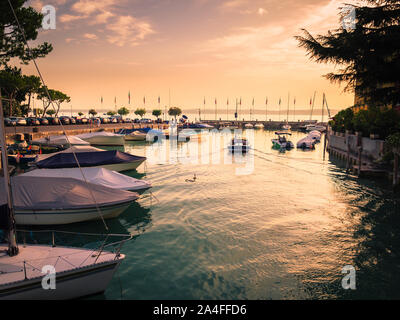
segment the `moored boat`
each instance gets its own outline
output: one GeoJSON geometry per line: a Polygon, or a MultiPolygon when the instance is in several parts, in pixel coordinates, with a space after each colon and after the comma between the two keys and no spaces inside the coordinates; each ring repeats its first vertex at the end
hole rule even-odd
{"type": "Polygon", "coordinates": [[[245,153],[249,152],[250,148],[250,146],[246,138],[233,138],[230,144],[227,148],[228,148],[229,152],[234,153],[245,153]]]}
{"type": "Polygon", "coordinates": [[[287,140],[286,135],[291,135],[291,133],[287,132],[275,132],[278,138],[272,139],[273,147],[274,149],[285,150],[289,150],[293,148],[294,148],[294,144],[291,141],[287,140]]]}
{"type": "Polygon", "coordinates": [[[90,143],[91,145],[110,146],[123,146],[125,141],[125,139],[123,135],[117,134],[102,131],[100,132],[95,132],[82,134],[75,136],[85,141],[90,143]]]}

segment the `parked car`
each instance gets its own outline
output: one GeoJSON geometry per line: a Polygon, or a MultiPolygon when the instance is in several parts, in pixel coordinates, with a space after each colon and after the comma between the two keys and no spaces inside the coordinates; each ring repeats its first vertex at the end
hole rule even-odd
{"type": "Polygon", "coordinates": [[[69,117],[70,123],[71,124],[76,124],[76,121],[74,117],[69,117]]]}
{"type": "Polygon", "coordinates": [[[69,125],[70,123],[70,118],[65,116],[61,116],[59,119],[62,124],[65,125],[69,125]]]}
{"type": "Polygon", "coordinates": [[[35,117],[30,117],[26,118],[27,125],[32,126],[37,126],[41,124],[39,120],[35,117]]]}
{"type": "Polygon", "coordinates": [[[87,118],[75,117],[74,118],[74,119],[77,125],[78,124],[87,124],[89,121],[87,118]]]}
{"type": "Polygon", "coordinates": [[[15,126],[17,125],[17,121],[13,119],[9,118],[5,118],[4,121],[5,125],[8,126],[15,126]]]}
{"type": "Polygon", "coordinates": [[[122,122],[127,123],[132,123],[133,120],[129,118],[126,118],[122,120],[124,121],[122,122]]]}
{"type": "Polygon", "coordinates": [[[14,122],[15,122],[17,126],[26,126],[27,124],[27,120],[26,122],[25,118],[19,117],[10,117],[7,119],[9,119],[14,122]]]}
{"type": "Polygon", "coordinates": [[[115,117],[111,117],[107,119],[109,120],[109,123],[118,123],[118,121],[115,117]]]}
{"type": "Polygon", "coordinates": [[[133,123],[140,123],[140,119],[137,118],[133,120],[133,123]]]}
{"type": "Polygon", "coordinates": [[[110,122],[108,118],[105,118],[101,117],[100,119],[102,124],[106,124],[110,122]]]}
{"type": "Polygon", "coordinates": [[[142,119],[138,122],[148,124],[154,122],[150,119],[144,118],[142,119]]]}
{"type": "Polygon", "coordinates": [[[55,117],[46,117],[46,118],[48,121],[50,125],[56,125],[60,124],[60,122],[59,118],[55,117]]]}
{"type": "Polygon", "coordinates": [[[38,118],[39,121],[41,125],[49,125],[49,121],[45,118],[38,118]]]}

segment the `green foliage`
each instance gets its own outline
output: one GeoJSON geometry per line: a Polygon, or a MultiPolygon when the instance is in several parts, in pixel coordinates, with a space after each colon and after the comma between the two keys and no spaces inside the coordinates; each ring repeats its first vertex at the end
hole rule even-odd
{"type": "Polygon", "coordinates": [[[85,114],[81,112],[78,112],[78,115],[81,117],[85,114]]]}
{"type": "Polygon", "coordinates": [[[156,109],[152,111],[152,115],[158,118],[162,113],[162,111],[158,109],[156,109]]]}
{"type": "Polygon", "coordinates": [[[168,110],[168,114],[171,116],[174,116],[176,120],[176,117],[181,115],[182,114],[182,110],[178,107],[172,107],[168,110]]]}
{"type": "Polygon", "coordinates": [[[143,108],[139,108],[135,110],[134,113],[136,115],[140,116],[141,118],[146,114],[146,110],[143,108]]]}
{"type": "Polygon", "coordinates": [[[56,115],[56,111],[52,109],[50,109],[46,111],[46,114],[52,117],[55,113],[56,115]]]}
{"type": "MultiPolygon", "coordinates": [[[[43,57],[52,51],[52,46],[46,42],[40,44],[35,47],[31,45],[31,51],[28,51],[22,34],[19,29],[13,13],[9,5],[8,1],[0,1],[0,66],[6,66],[11,59],[16,58],[25,64],[35,58],[43,57]]],[[[24,31],[27,41],[36,40],[38,35],[38,31],[41,27],[43,15],[25,4],[28,0],[12,0],[11,2],[13,7],[20,22],[21,26],[24,31]]]]}
{"type": "Polygon", "coordinates": [[[393,148],[400,148],[400,132],[396,132],[398,133],[391,134],[391,135],[387,137],[386,141],[389,146],[393,148]]]}
{"type": "Polygon", "coordinates": [[[47,89],[43,86],[44,87],[39,88],[37,96],[37,98],[43,101],[44,109],[45,114],[47,110],[51,105],[53,101],[57,108],[56,110],[56,114],[57,116],[61,106],[61,104],[65,102],[69,103],[71,100],[69,96],[62,92],[57,90],[51,89],[47,89]],[[50,95],[51,101],[49,98],[50,95]]]}
{"type": "Polygon", "coordinates": [[[130,113],[129,109],[125,108],[127,107],[123,107],[119,109],[118,110],[118,114],[122,116],[125,116],[129,114],[130,113]]]}
{"type": "Polygon", "coordinates": [[[96,114],[97,116],[97,111],[94,109],[89,109],[88,114],[90,114],[93,118],[96,114]]]}
{"type": "MultiPolygon", "coordinates": [[[[345,90],[355,90],[365,101],[369,105],[394,105],[399,102],[400,90],[399,82],[400,66],[400,1],[388,0],[382,0],[376,1],[368,0],[366,5],[356,6],[356,13],[355,30],[346,30],[342,24],[338,29],[330,31],[325,35],[312,36],[308,31],[303,29],[303,35],[296,37],[300,46],[305,48],[309,57],[319,63],[332,63],[339,66],[336,73],[330,73],[324,76],[333,82],[343,83],[346,85],[345,90]]],[[[343,14],[340,18],[343,22],[343,14]]]]}
{"type": "Polygon", "coordinates": [[[363,136],[369,137],[370,134],[378,134],[381,139],[384,139],[390,135],[399,131],[400,129],[400,116],[394,109],[385,107],[375,107],[371,106],[366,110],[361,110],[354,114],[352,108],[348,108],[339,112],[330,123],[333,130],[337,132],[345,132],[345,130],[356,131],[362,132],[363,136]]]}
{"type": "Polygon", "coordinates": [[[111,110],[107,112],[107,115],[112,116],[113,116],[117,113],[116,112],[111,110]]]}

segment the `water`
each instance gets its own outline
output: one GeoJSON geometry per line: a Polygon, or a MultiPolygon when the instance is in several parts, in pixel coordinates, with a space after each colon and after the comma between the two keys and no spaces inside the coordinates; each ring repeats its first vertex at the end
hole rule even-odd
{"type": "MultiPolygon", "coordinates": [[[[313,151],[304,152],[296,149],[283,153],[271,149],[273,132],[260,130],[254,133],[254,172],[249,175],[236,175],[235,170],[245,164],[225,164],[221,162],[213,165],[180,163],[179,155],[171,157],[178,162],[161,164],[149,163],[129,175],[148,179],[154,184],[152,191],[158,200],[147,198],[141,199],[119,218],[107,222],[114,233],[132,233],[136,236],[122,248],[126,257],[104,295],[97,295],[95,299],[331,299],[362,299],[399,298],[400,278],[400,225],[399,194],[395,195],[387,186],[387,181],[367,181],[346,175],[343,164],[327,156],[323,161],[323,142],[313,151]],[[357,289],[348,291],[341,288],[342,268],[346,265],[353,265],[356,269],[357,289]],[[185,182],[195,174],[197,182],[185,182]]],[[[105,232],[101,222],[93,222],[68,227],[68,230],[105,232]]],[[[129,143],[124,150],[137,155],[145,155],[152,145],[145,143],[129,143]]],[[[197,144],[193,142],[178,144],[178,151],[197,144]]],[[[295,143],[305,135],[301,133],[293,133],[291,140],[295,143]]],[[[220,148],[222,157],[226,152],[222,144],[220,148]]],[[[250,155],[245,161],[251,161],[250,155]]]]}

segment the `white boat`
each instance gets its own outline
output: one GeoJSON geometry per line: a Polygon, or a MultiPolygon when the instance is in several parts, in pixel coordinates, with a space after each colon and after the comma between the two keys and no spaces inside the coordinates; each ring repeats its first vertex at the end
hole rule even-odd
{"type": "Polygon", "coordinates": [[[321,138],[321,132],[316,130],[314,130],[309,133],[307,137],[308,137],[316,141],[316,142],[320,142],[321,138]]]}
{"type": "Polygon", "coordinates": [[[292,127],[288,124],[286,124],[282,126],[282,129],[285,130],[290,130],[291,128],[292,127]]]}
{"type": "Polygon", "coordinates": [[[297,148],[306,149],[314,149],[316,141],[308,136],[303,138],[297,142],[297,148]]]}
{"type": "Polygon", "coordinates": [[[234,138],[228,146],[228,149],[230,153],[248,153],[251,148],[246,138],[234,138]]]}
{"type": "Polygon", "coordinates": [[[293,148],[294,148],[294,144],[291,141],[287,140],[286,135],[291,135],[291,133],[287,132],[275,132],[278,138],[272,139],[273,147],[274,149],[285,150],[289,150],[293,148]]]}
{"type": "Polygon", "coordinates": [[[90,145],[90,143],[79,138],[75,136],[61,135],[59,136],[51,136],[39,139],[34,140],[33,139],[32,144],[36,145],[57,146],[81,146],[90,145]]]}
{"type": "Polygon", "coordinates": [[[73,299],[104,292],[108,286],[113,276],[120,264],[124,260],[125,255],[117,253],[87,249],[45,245],[20,245],[18,255],[12,256],[7,254],[8,245],[0,244],[0,300],[56,300],[73,299]],[[42,286],[43,274],[41,269],[45,266],[54,266],[56,274],[55,283],[56,287],[55,290],[47,289],[46,291],[42,286]]]}
{"type": "Polygon", "coordinates": [[[248,129],[252,129],[253,128],[253,124],[249,123],[246,123],[244,126],[244,128],[248,129]]]}
{"type": "Polygon", "coordinates": [[[128,134],[124,135],[125,141],[145,141],[147,136],[147,133],[142,132],[138,131],[134,131],[128,134]]]}
{"type": "Polygon", "coordinates": [[[144,157],[136,156],[126,153],[114,150],[107,151],[88,146],[81,147],[75,146],[66,150],[46,155],[38,155],[36,160],[32,165],[38,168],[43,169],[78,168],[77,159],[81,167],[91,167],[104,168],[113,171],[121,172],[124,171],[134,170],[143,163],[147,159],[144,157]]]}
{"type": "Polygon", "coordinates": [[[254,127],[256,129],[264,129],[264,125],[261,123],[257,123],[259,124],[255,124],[254,127]]]}
{"type": "MultiPolygon", "coordinates": [[[[140,197],[136,193],[109,188],[101,185],[88,183],[80,180],[67,177],[59,178],[40,176],[16,176],[11,178],[11,184],[13,191],[13,200],[15,211],[15,220],[18,225],[57,225],[68,224],[92,220],[113,218],[117,217],[129,207],[131,203],[140,197]]],[[[6,201],[3,181],[1,181],[0,190],[0,203],[5,203],[6,201]]]]}
{"type": "MultiPolygon", "coordinates": [[[[4,177],[0,181],[2,189],[0,193],[0,228],[4,229],[8,244],[0,244],[0,300],[31,299],[71,299],[94,294],[104,292],[118,267],[121,262],[125,257],[118,249],[115,253],[104,251],[103,245],[100,250],[86,249],[77,249],[57,246],[54,240],[52,245],[32,245],[26,244],[18,246],[15,225],[15,215],[13,199],[18,191],[12,192],[8,170],[3,170],[4,177]],[[43,285],[44,276],[42,272],[44,266],[52,266],[56,274],[54,290],[45,289],[43,285]]],[[[0,134],[1,160],[3,168],[8,168],[4,130],[3,110],[0,97],[0,134]]],[[[22,195],[26,201],[31,201],[29,195],[22,195]]],[[[69,194],[61,194],[60,197],[68,198],[69,194]]],[[[58,207],[57,203],[51,204],[58,207]]]]}
{"type": "Polygon", "coordinates": [[[77,135],[77,137],[83,140],[88,142],[92,145],[109,146],[123,146],[125,142],[125,139],[123,135],[117,134],[102,131],[100,132],[96,132],[88,133],[77,135]]]}
{"type": "Polygon", "coordinates": [[[326,127],[324,126],[313,124],[309,125],[306,126],[306,131],[309,132],[316,130],[316,131],[323,132],[326,130],[326,127]]]}
{"type": "Polygon", "coordinates": [[[120,173],[102,168],[87,167],[85,168],[47,169],[38,169],[30,171],[20,175],[20,176],[49,177],[61,177],[59,178],[68,177],[89,182],[89,183],[96,184],[115,189],[129,191],[142,192],[152,187],[151,183],[145,180],[136,179],[120,173]]]}

